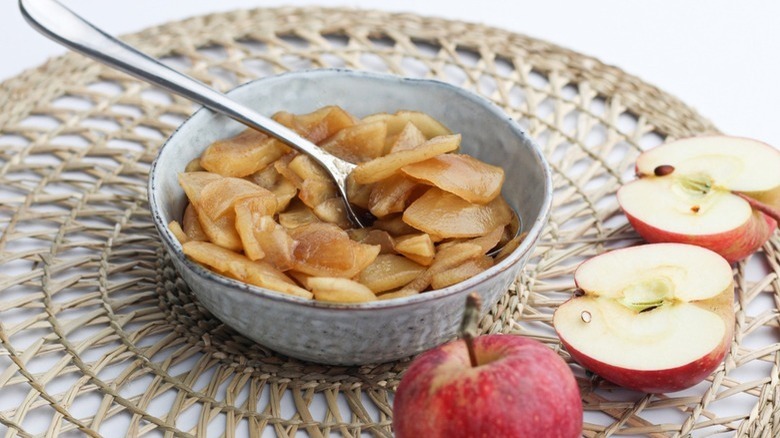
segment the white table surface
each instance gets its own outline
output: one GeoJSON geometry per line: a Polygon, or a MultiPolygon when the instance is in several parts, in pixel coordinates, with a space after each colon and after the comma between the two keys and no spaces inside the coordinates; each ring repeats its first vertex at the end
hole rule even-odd
{"type": "MultiPolygon", "coordinates": [[[[66,0],[65,4],[112,33],[120,34],[138,31],[149,26],[194,15],[218,11],[262,6],[307,5],[339,6],[409,12],[482,23],[537,37],[598,58],[606,63],[615,65],[676,96],[696,109],[726,133],[756,138],[780,147],[780,68],[780,2],[773,0],[710,0],[705,2],[686,0],[555,0],[531,1],[485,0],[475,1],[453,0],[318,0],[314,1],[204,0],[136,0],[132,2],[89,0],[66,0]]],[[[17,12],[16,0],[0,1],[0,81],[64,52],[62,48],[29,28],[17,12]]]]}
{"type": "MultiPolygon", "coordinates": [[[[149,26],[204,13],[263,6],[304,5],[340,6],[414,13],[482,23],[540,38],[598,58],[606,63],[615,65],[676,96],[696,109],[726,133],[757,138],[780,148],[780,32],[780,2],[772,0],[753,0],[745,1],[711,0],[706,2],[677,0],[589,0],[498,1],[429,0],[359,1],[352,0],[284,1],[233,0],[209,1],[136,0],[132,2],[89,0],[69,0],[66,4],[111,33],[120,34],[138,31],[149,26]]],[[[39,65],[48,58],[64,53],[64,49],[29,28],[18,13],[16,1],[4,0],[0,5],[0,81],[39,65]]]]}

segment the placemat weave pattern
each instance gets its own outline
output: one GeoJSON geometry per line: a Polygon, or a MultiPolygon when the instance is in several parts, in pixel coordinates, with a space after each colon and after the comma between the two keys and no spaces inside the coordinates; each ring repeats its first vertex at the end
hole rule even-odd
{"type": "MultiPolygon", "coordinates": [[[[0,85],[0,431],[6,436],[297,436],[391,436],[392,393],[409,361],[350,368],[304,363],[279,356],[231,331],[201,308],[165,258],[149,216],[145,190],[149,164],[167,135],[195,109],[191,104],[75,55],[64,55],[0,85]]],[[[583,258],[639,241],[617,209],[614,190],[630,177],[637,152],[667,139],[717,130],[685,104],[617,68],[542,41],[484,26],[411,15],[338,9],[280,8],[215,14],[160,26],[125,38],[128,42],[223,90],[258,77],[301,68],[344,67],[442,79],[485,95],[518,119],[541,144],[555,172],[554,213],[535,256],[507,294],[481,323],[482,332],[519,333],[544,341],[566,358],[550,326],[552,310],[572,294],[572,271],[583,258]]],[[[586,412],[585,436],[640,434],[660,437],[717,434],[764,437],[780,437],[779,378],[780,239],[777,234],[750,262],[735,266],[737,289],[735,342],[723,365],[704,383],[681,393],[654,396],[619,390],[573,366],[580,380],[586,412]]]]}

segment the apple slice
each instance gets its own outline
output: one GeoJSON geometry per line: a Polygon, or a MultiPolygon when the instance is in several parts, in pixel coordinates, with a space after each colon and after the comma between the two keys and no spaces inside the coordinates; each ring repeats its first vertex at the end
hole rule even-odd
{"type": "Polygon", "coordinates": [[[649,150],[640,155],[636,164],[638,179],[621,187],[617,194],[619,203],[631,224],[647,242],[673,242],[695,244],[715,251],[731,262],[740,261],[755,251],[769,239],[780,220],[780,151],[760,142],[744,138],[720,136],[708,136],[674,141],[649,150]]]}
{"type": "Polygon", "coordinates": [[[575,271],[575,281],[579,289],[577,295],[559,307],[553,316],[553,324],[564,346],[577,362],[606,379],[626,388],[652,393],[673,392],[693,386],[708,376],[721,362],[730,347],[734,324],[733,297],[734,285],[731,267],[725,259],[710,250],[692,245],[662,242],[612,251],[586,261],[575,271]]]}

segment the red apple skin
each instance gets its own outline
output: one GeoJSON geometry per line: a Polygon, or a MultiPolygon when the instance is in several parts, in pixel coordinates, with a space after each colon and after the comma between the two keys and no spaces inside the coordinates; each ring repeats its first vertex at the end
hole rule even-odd
{"type": "Polygon", "coordinates": [[[475,351],[481,366],[471,367],[465,342],[458,340],[428,351],[417,358],[406,372],[395,395],[393,424],[395,436],[399,438],[520,437],[580,437],[582,432],[583,410],[578,386],[569,366],[548,347],[537,341],[514,335],[486,335],[474,339],[475,351]]]}
{"type": "Polygon", "coordinates": [[[575,361],[607,380],[624,388],[649,393],[666,393],[679,391],[694,386],[709,376],[722,362],[731,345],[731,333],[717,348],[708,354],[683,366],[661,370],[637,370],[618,367],[596,360],[575,349],[566,342],[562,340],[563,345],[575,361]]]}
{"type": "Polygon", "coordinates": [[[777,226],[777,222],[769,216],[754,210],[750,220],[741,226],[726,232],[706,235],[688,235],[671,232],[657,228],[645,222],[640,220],[623,210],[631,225],[643,239],[650,243],[663,243],[667,242],[692,244],[709,249],[721,255],[730,263],[734,263],[743,260],[761,247],[771,236],[777,226]]]}
{"type": "MultiPolygon", "coordinates": [[[[648,393],[663,393],[679,391],[694,386],[709,376],[721,363],[731,347],[735,323],[733,302],[734,298],[734,286],[733,281],[730,286],[713,298],[693,303],[698,306],[718,314],[725,324],[726,328],[724,335],[717,347],[707,354],[698,359],[678,367],[659,370],[635,370],[611,365],[595,359],[581,352],[570,345],[559,333],[559,337],[563,345],[575,361],[587,369],[597,374],[606,380],[625,388],[648,393]]],[[[580,287],[576,280],[575,273],[575,284],[580,287]]],[[[575,300],[579,297],[574,297],[569,300],[575,300]]]]}

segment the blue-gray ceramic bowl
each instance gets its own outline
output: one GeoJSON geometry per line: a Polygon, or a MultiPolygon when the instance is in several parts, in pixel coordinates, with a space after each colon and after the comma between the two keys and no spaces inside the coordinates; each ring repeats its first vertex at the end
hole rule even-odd
{"type": "Polygon", "coordinates": [[[456,285],[411,297],[360,304],[342,305],[307,300],[249,285],[219,275],[186,258],[179,243],[166,226],[171,220],[180,220],[187,201],[176,176],[213,141],[233,136],[244,129],[243,125],[205,109],[199,110],[181,126],[162,147],[152,167],[148,189],[151,212],[164,246],[181,276],[202,304],[221,320],[242,334],[269,348],[289,356],[321,363],[347,365],[384,362],[410,356],[445,342],[455,336],[461,319],[466,296],[472,291],[482,295],[484,312],[496,303],[519,273],[536,245],[550,212],[552,193],[551,172],[540,150],[519,125],[495,105],[480,96],[443,82],[343,70],[310,70],[268,77],[242,85],[228,93],[231,97],[269,116],[280,110],[304,114],[326,105],[338,105],[358,116],[401,110],[414,110],[426,112],[463,136],[461,151],[505,169],[504,197],[521,216],[522,231],[528,233],[521,245],[502,261],[486,271],[456,285]]]}

